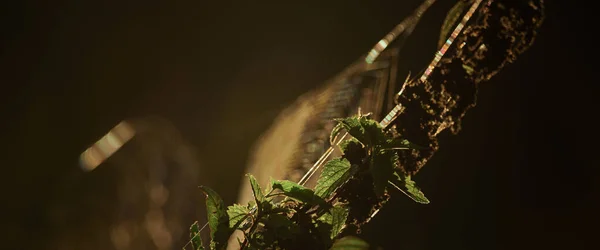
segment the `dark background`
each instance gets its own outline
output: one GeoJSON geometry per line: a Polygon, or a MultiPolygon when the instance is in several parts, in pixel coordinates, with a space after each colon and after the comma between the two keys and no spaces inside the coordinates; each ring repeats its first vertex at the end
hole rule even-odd
{"type": "MultiPolygon", "coordinates": [[[[196,146],[203,170],[199,183],[214,187],[228,203],[233,202],[250,147],[281,109],[288,105],[299,95],[317,86],[359,57],[418,5],[420,1],[382,1],[303,1],[294,3],[282,1],[223,1],[219,2],[195,1],[132,2],[114,1],[16,1],[2,5],[0,58],[2,151],[0,160],[2,191],[1,249],[57,249],[65,234],[81,235],[94,233],[94,222],[102,219],[102,213],[86,211],[73,212],[72,222],[57,224],[48,211],[69,201],[97,196],[113,184],[98,177],[90,184],[84,175],[75,175],[78,181],[63,177],[77,171],[77,156],[123,118],[158,115],[172,121],[188,142],[196,146]]],[[[432,203],[426,206],[413,204],[401,196],[396,196],[365,231],[365,240],[388,249],[592,249],[598,234],[598,163],[595,142],[597,131],[594,84],[596,55],[592,7],[577,3],[559,4],[548,0],[545,22],[533,47],[480,89],[477,106],[466,115],[460,135],[442,137],[440,151],[416,178],[432,203]]],[[[403,51],[402,73],[419,71],[433,56],[441,23],[452,1],[439,1],[424,17],[403,51]]],[[[115,205],[98,200],[98,211],[115,205]]]]}

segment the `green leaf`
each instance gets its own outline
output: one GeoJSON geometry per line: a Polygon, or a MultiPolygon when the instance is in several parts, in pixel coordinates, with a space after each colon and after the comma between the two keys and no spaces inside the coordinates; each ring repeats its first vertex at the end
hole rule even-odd
{"type": "Polygon", "coordinates": [[[346,132],[359,141],[364,144],[366,141],[365,130],[360,123],[360,118],[355,116],[356,117],[351,117],[340,119],[335,119],[338,123],[333,129],[331,138],[333,138],[339,134],[343,128],[346,132]]]}
{"type": "Polygon", "coordinates": [[[360,123],[360,117],[356,116],[350,116],[352,117],[348,117],[340,119],[333,119],[336,121],[341,124],[342,128],[346,130],[347,130],[348,133],[360,135],[358,134],[363,134],[365,133],[360,123]]]}
{"type": "Polygon", "coordinates": [[[200,228],[197,220],[191,225],[190,230],[190,236],[191,240],[190,241],[192,245],[193,249],[198,250],[204,250],[203,244],[202,241],[200,234],[200,228]]]}
{"type": "Polygon", "coordinates": [[[287,196],[312,205],[323,204],[327,203],[322,198],[314,194],[314,191],[310,189],[300,185],[294,182],[286,180],[282,180],[278,181],[273,181],[272,186],[273,190],[278,189],[280,190],[287,196]]]}
{"type": "Polygon", "coordinates": [[[364,143],[371,147],[377,145],[379,145],[385,143],[386,136],[379,122],[375,120],[368,118],[364,116],[359,119],[361,125],[365,130],[365,135],[367,139],[364,143]]]}
{"type": "Polygon", "coordinates": [[[227,212],[229,219],[229,225],[230,229],[234,230],[238,229],[238,228],[243,221],[249,216],[250,212],[250,211],[246,206],[238,205],[240,204],[235,204],[233,205],[228,207],[227,212]]]}
{"type": "Polygon", "coordinates": [[[334,206],[326,213],[321,216],[318,220],[322,222],[331,226],[330,238],[333,239],[342,231],[344,227],[349,213],[348,209],[340,206],[334,206]]]}
{"type": "Polygon", "coordinates": [[[440,36],[438,44],[438,49],[442,47],[445,42],[452,31],[457,21],[461,18],[462,14],[468,6],[466,2],[467,1],[459,0],[450,10],[447,15],[444,21],[441,29],[440,36]]]}
{"type": "Polygon", "coordinates": [[[360,148],[362,148],[362,146],[360,142],[354,138],[350,138],[350,139],[342,141],[338,146],[339,146],[341,151],[345,153],[350,148],[358,146],[360,148]]]}
{"type": "Polygon", "coordinates": [[[384,193],[389,180],[393,179],[394,170],[396,163],[398,159],[396,152],[392,151],[380,150],[376,150],[372,156],[371,161],[371,166],[370,168],[373,179],[375,195],[382,196],[384,193]]]}
{"type": "Polygon", "coordinates": [[[320,176],[317,182],[315,189],[315,193],[316,195],[325,199],[329,197],[333,192],[347,181],[349,180],[351,176],[355,173],[357,169],[356,165],[351,165],[347,159],[341,158],[331,160],[325,164],[323,171],[320,176]]]}
{"type": "Polygon", "coordinates": [[[385,140],[385,135],[380,125],[377,121],[370,119],[366,116],[355,116],[341,119],[334,119],[339,123],[333,128],[330,139],[333,144],[333,139],[340,133],[342,129],[346,130],[352,137],[356,138],[359,142],[368,147],[372,147],[373,145],[380,144],[385,140]]]}
{"type": "Polygon", "coordinates": [[[206,196],[206,200],[207,214],[208,219],[209,227],[211,231],[211,249],[223,249],[226,247],[229,236],[232,232],[229,228],[229,219],[227,213],[225,209],[226,208],[222,199],[216,192],[209,188],[205,186],[199,186],[206,196]]]}
{"type": "Polygon", "coordinates": [[[418,203],[425,204],[429,204],[430,202],[425,196],[423,192],[417,187],[415,182],[411,180],[410,175],[402,176],[395,172],[396,180],[389,182],[391,185],[406,195],[413,200],[418,203]]]}
{"type": "Polygon", "coordinates": [[[355,236],[346,236],[334,242],[332,248],[331,246],[330,250],[368,250],[370,246],[369,245],[368,243],[355,236]]]}
{"type": "Polygon", "coordinates": [[[254,176],[250,174],[246,174],[246,176],[248,176],[252,189],[255,199],[257,205],[260,212],[262,209],[262,207],[265,202],[265,198],[262,192],[259,184],[254,176]]]}

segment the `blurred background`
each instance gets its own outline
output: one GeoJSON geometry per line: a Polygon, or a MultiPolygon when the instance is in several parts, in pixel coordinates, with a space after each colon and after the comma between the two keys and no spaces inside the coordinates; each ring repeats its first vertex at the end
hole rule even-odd
{"type": "MultiPolygon", "coordinates": [[[[183,231],[168,240],[174,247],[185,243],[185,231],[194,220],[204,220],[204,201],[196,186],[208,185],[221,194],[227,204],[234,203],[251,146],[269,126],[278,113],[300,95],[320,85],[362,55],[422,1],[227,1],[147,1],[143,2],[58,0],[54,1],[8,1],[1,6],[0,107],[3,149],[0,156],[2,212],[0,249],[114,249],[120,228],[114,221],[153,218],[183,231]],[[144,129],[104,164],[86,174],[79,168],[79,155],[124,119],[144,129]],[[151,212],[147,202],[157,203],[169,196],[163,216],[151,212]],[[168,190],[148,186],[151,178],[160,179],[168,190]]],[[[440,150],[416,178],[432,203],[426,206],[414,204],[404,197],[396,195],[364,231],[363,237],[373,245],[389,249],[591,249],[598,231],[597,198],[599,161],[594,156],[596,135],[594,85],[595,40],[590,36],[596,29],[583,4],[546,2],[546,19],[532,48],[480,88],[477,107],[467,113],[459,136],[442,135],[440,150]]],[[[443,18],[455,1],[438,1],[424,16],[401,52],[400,74],[419,71],[433,58],[443,18]]],[[[152,249],[142,244],[133,249],[152,249]]]]}

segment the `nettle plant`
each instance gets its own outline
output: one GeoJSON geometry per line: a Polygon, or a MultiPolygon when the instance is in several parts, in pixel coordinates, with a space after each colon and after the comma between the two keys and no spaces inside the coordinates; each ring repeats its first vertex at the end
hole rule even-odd
{"type": "MultiPolygon", "coordinates": [[[[353,235],[374,215],[389,198],[389,194],[393,189],[403,193],[418,203],[427,204],[429,201],[411,179],[411,175],[404,172],[398,165],[398,151],[422,148],[390,132],[385,131],[378,122],[365,115],[359,115],[339,120],[330,135],[332,143],[343,130],[353,137],[339,144],[343,155],[326,163],[314,189],[310,189],[292,181],[271,179],[269,186],[263,190],[252,175],[247,175],[251,184],[255,200],[245,205],[237,204],[226,207],[218,194],[210,188],[204,186],[200,187],[206,196],[206,204],[210,234],[210,249],[226,249],[229,238],[235,230],[243,231],[244,239],[238,239],[241,249],[348,249],[368,249],[369,245],[353,235]]],[[[190,230],[194,249],[205,249],[199,234],[199,225],[195,221],[190,230]]]]}
{"type": "MultiPolygon", "coordinates": [[[[359,234],[361,227],[369,221],[390,198],[390,194],[396,189],[418,203],[429,204],[428,200],[411,179],[438,149],[437,135],[447,129],[456,134],[460,129],[460,122],[467,110],[475,106],[477,92],[479,84],[487,81],[531,46],[544,17],[544,0],[513,1],[507,0],[459,0],[449,12],[442,30],[440,48],[434,59],[420,78],[405,82],[396,98],[397,105],[384,120],[388,119],[384,127],[365,114],[336,120],[337,124],[331,132],[330,142],[342,151],[341,157],[332,159],[325,164],[314,189],[286,180],[271,180],[269,186],[263,190],[252,175],[248,175],[255,199],[246,205],[237,204],[227,207],[217,193],[208,187],[199,187],[206,195],[206,203],[210,233],[210,250],[226,249],[232,234],[237,231],[243,232],[243,238],[238,240],[240,249],[368,249],[369,245],[355,236],[359,234]],[[336,139],[344,131],[352,137],[348,139],[336,139]],[[463,17],[459,23],[458,18],[463,12],[463,17]],[[467,23],[472,15],[474,20],[467,23]],[[450,26],[456,27],[450,32],[450,26]]],[[[201,229],[196,221],[191,227],[190,244],[196,249],[205,249],[200,236],[201,229]]]]}

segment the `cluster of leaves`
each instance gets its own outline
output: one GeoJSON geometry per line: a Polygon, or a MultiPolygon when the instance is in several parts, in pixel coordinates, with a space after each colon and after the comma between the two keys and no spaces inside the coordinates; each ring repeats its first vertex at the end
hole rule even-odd
{"type": "MultiPolygon", "coordinates": [[[[270,185],[263,191],[253,176],[248,174],[255,200],[246,205],[235,204],[227,208],[217,193],[207,187],[200,187],[207,197],[206,202],[211,239],[209,245],[210,249],[225,249],[229,238],[236,229],[244,232],[244,240],[237,239],[241,249],[368,249],[368,244],[354,236],[352,232],[344,229],[356,226],[367,217],[372,216],[373,210],[381,205],[369,203],[369,200],[379,201],[386,200],[390,189],[399,190],[417,202],[425,204],[429,202],[408,175],[404,174],[398,167],[398,157],[397,150],[416,150],[420,148],[403,139],[385,132],[378,122],[361,115],[340,119],[330,135],[333,142],[341,132],[346,131],[352,138],[339,144],[344,155],[326,163],[314,189],[310,189],[291,181],[283,180],[271,180],[270,185]],[[368,209],[361,209],[366,205],[368,209]]],[[[205,249],[199,237],[198,223],[191,226],[192,243],[195,249],[205,249]]]]}

